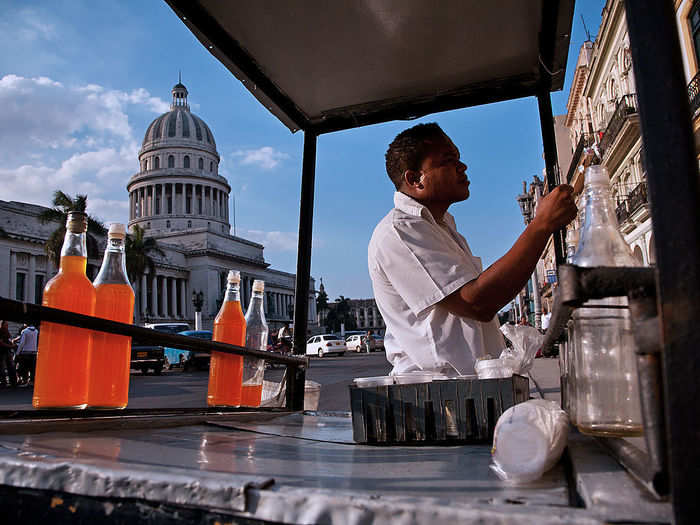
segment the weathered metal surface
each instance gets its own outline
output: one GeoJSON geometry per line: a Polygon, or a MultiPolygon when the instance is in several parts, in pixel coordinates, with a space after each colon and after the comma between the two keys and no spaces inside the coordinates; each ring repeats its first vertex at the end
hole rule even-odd
{"type": "Polygon", "coordinates": [[[569,437],[568,451],[570,456],[577,492],[592,515],[608,522],[643,523],[671,523],[673,518],[671,503],[655,500],[647,490],[630,477],[623,467],[617,464],[611,456],[592,439],[577,433],[572,433],[569,437]]]}
{"type": "Polygon", "coordinates": [[[616,296],[627,296],[630,291],[642,289],[649,295],[654,296],[656,284],[655,269],[648,267],[605,267],[585,268],[567,264],[559,267],[559,293],[562,303],[571,306],[580,306],[588,300],[616,296]]]}
{"type": "Polygon", "coordinates": [[[700,449],[697,442],[700,431],[700,421],[696,401],[700,396],[700,361],[697,356],[700,340],[698,325],[700,306],[697,296],[700,285],[700,179],[679,40],[679,34],[674,5],[669,2],[640,2],[626,1],[625,9],[636,84],[656,256],[658,279],[658,301],[662,335],[665,415],[674,513],[676,523],[697,523],[700,510],[697,488],[700,484],[700,449]]]}

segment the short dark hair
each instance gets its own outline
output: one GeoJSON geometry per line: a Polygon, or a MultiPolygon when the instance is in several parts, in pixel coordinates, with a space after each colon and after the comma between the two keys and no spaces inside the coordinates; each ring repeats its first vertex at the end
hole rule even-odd
{"type": "Polygon", "coordinates": [[[398,134],[390,144],[385,156],[387,174],[398,190],[401,186],[403,173],[407,170],[418,170],[430,147],[433,139],[447,137],[444,132],[436,122],[419,124],[407,129],[398,134]]]}

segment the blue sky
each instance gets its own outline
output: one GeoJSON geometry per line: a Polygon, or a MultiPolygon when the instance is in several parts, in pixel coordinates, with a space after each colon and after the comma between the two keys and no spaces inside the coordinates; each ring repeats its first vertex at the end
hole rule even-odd
{"type": "MultiPolygon", "coordinates": [[[[107,222],[128,220],[126,181],[138,170],[137,155],[147,125],[167,108],[180,69],[192,110],[212,128],[221,158],[220,173],[228,178],[236,204],[236,234],[265,244],[265,258],[276,270],[296,271],[296,246],[303,135],[293,134],[257,102],[228,71],[205,50],[164,2],[131,0],[123,2],[66,0],[41,2],[0,0],[0,124],[0,198],[49,205],[52,192],[58,188],[71,194],[88,193],[89,211],[107,222]]],[[[410,123],[394,122],[319,136],[316,179],[312,277],[322,278],[331,299],[341,296],[360,298],[373,296],[366,261],[366,247],[375,224],[392,208],[393,186],[386,175],[383,160],[386,146],[400,130],[420,121],[437,121],[453,139],[469,168],[471,198],[450,208],[474,253],[482,257],[486,267],[506,252],[523,229],[522,217],[514,197],[522,190],[522,182],[543,171],[542,147],[536,99],[530,98],[432,115],[410,123]]],[[[565,89],[552,95],[554,114],[563,114],[579,47],[585,38],[581,14],[593,36],[597,32],[605,0],[578,0],[575,11],[565,89]]]]}

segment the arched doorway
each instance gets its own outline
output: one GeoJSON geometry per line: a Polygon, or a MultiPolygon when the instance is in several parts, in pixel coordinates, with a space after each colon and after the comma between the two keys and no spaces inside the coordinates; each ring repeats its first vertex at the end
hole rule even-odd
{"type": "Polygon", "coordinates": [[[640,265],[644,265],[644,261],[642,251],[638,244],[637,246],[636,244],[633,251],[633,255],[635,259],[640,265]]]}

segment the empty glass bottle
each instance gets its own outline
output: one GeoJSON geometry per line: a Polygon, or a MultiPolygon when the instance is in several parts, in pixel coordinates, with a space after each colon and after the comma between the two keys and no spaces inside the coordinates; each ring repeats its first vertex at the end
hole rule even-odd
{"type": "MultiPolygon", "coordinates": [[[[627,299],[623,297],[613,297],[589,301],[573,313],[574,327],[575,374],[576,423],[580,431],[587,434],[602,436],[633,436],[642,434],[642,426],[634,339],[631,330],[627,299]]],[[[587,169],[584,182],[585,222],[580,234],[579,247],[573,259],[574,264],[584,267],[639,266],[618,229],[618,224],[609,185],[609,177],[606,169],[599,165],[593,165],[587,169]]]]}
{"type": "MultiPolygon", "coordinates": [[[[245,316],[246,326],[246,347],[258,350],[267,350],[268,327],[265,317],[263,305],[264,281],[260,280],[254,280],[252,290],[252,297],[245,316]]],[[[265,360],[245,355],[244,360],[241,399],[241,406],[259,406],[261,401],[265,360]]]]}

